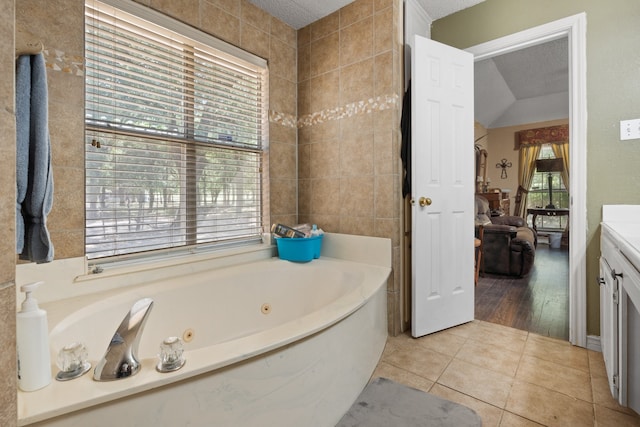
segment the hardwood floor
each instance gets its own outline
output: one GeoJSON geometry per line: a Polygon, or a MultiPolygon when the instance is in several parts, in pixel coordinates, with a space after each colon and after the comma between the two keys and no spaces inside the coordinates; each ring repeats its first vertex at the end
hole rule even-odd
{"type": "Polygon", "coordinates": [[[527,277],[521,279],[505,276],[489,275],[481,276],[476,287],[475,306],[475,319],[512,327],[542,335],[565,340],[569,340],[569,262],[567,248],[551,249],[547,244],[539,242],[533,269],[527,277]]]}

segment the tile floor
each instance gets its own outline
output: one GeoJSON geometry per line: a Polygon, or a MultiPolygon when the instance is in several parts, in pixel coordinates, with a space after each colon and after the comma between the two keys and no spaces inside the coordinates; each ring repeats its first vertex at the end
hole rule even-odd
{"type": "Polygon", "coordinates": [[[389,337],[382,358],[372,377],[384,377],[465,405],[475,410],[483,418],[483,426],[635,426],[640,426],[640,417],[632,411],[619,406],[610,396],[602,354],[571,345],[567,342],[496,324],[476,320],[469,323],[418,339],[405,335],[389,337]]]}

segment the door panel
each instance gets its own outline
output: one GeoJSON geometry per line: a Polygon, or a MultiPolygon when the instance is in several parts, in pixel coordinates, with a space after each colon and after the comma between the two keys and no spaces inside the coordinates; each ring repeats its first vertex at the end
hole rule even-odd
{"type": "Polygon", "coordinates": [[[474,169],[473,126],[473,55],[416,35],[412,54],[412,196],[414,200],[412,213],[412,336],[421,336],[473,320],[474,315],[473,244],[474,169]]]}
{"type": "Polygon", "coordinates": [[[618,390],[616,386],[613,382],[613,377],[618,374],[618,307],[614,300],[614,295],[618,288],[617,281],[611,276],[611,269],[605,259],[600,257],[600,277],[603,282],[600,287],[600,304],[601,308],[600,312],[601,342],[602,352],[611,393],[614,398],[618,399],[618,390]]]}

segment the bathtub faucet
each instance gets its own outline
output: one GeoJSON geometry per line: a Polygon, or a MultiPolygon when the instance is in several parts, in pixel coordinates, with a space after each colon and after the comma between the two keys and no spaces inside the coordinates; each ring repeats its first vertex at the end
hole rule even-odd
{"type": "Polygon", "coordinates": [[[152,298],[143,298],[134,303],[132,307],[121,323],[111,340],[103,357],[98,363],[94,371],[93,379],[97,381],[106,381],[115,380],[128,377],[136,374],[140,368],[140,364],[137,358],[138,347],[144,326],[153,304],[152,298]]]}

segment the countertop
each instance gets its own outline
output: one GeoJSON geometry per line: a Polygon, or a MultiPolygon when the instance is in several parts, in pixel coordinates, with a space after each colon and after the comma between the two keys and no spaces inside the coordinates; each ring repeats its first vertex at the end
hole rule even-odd
{"type": "Polygon", "coordinates": [[[619,242],[620,249],[623,254],[639,272],[640,270],[640,205],[603,205],[602,228],[603,233],[609,233],[615,240],[619,242]]]}
{"type": "MultiPolygon", "coordinates": [[[[603,210],[602,233],[609,236],[615,243],[619,252],[635,270],[630,275],[636,278],[640,276],[640,205],[604,205],[603,210]]],[[[636,280],[623,280],[623,285],[636,307],[640,307],[640,283],[636,280]]]]}

